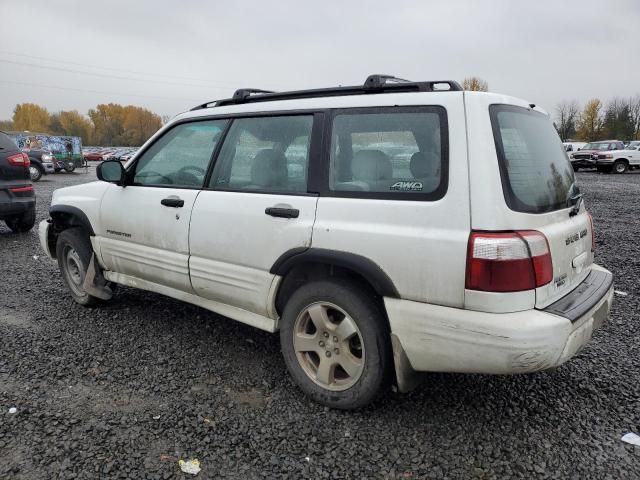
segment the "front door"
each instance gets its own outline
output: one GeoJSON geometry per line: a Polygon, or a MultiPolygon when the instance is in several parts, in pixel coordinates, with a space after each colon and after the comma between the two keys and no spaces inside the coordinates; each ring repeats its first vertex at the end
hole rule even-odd
{"type": "Polygon", "coordinates": [[[269,317],[268,297],[274,275],[268,272],[279,256],[291,249],[310,246],[318,196],[307,193],[307,175],[313,123],[313,114],[268,117],[242,118],[233,121],[218,157],[208,188],[200,192],[193,209],[190,238],[190,271],[193,288],[198,295],[269,317]]]}
{"type": "Polygon", "coordinates": [[[100,225],[101,231],[96,232],[101,256],[106,268],[112,271],[188,292],[192,292],[188,271],[189,243],[189,224],[193,206],[200,191],[217,142],[226,124],[227,120],[210,120],[181,123],[168,130],[140,155],[128,174],[130,184],[125,187],[111,185],[102,200],[100,225]]]}

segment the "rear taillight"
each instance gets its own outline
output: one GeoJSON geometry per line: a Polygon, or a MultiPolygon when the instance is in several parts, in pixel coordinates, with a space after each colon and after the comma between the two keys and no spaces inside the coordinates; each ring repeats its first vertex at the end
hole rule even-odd
{"type": "Polygon", "coordinates": [[[551,255],[547,239],[542,233],[534,231],[495,232],[472,232],[469,238],[467,258],[466,289],[496,292],[511,292],[529,290],[545,285],[553,279],[553,269],[551,255]]]}
{"type": "Polygon", "coordinates": [[[593,220],[592,215],[588,212],[587,211],[587,215],[589,219],[591,232],[592,245],[591,246],[591,252],[595,252],[595,233],[593,220]]]}
{"type": "Polygon", "coordinates": [[[31,192],[33,191],[33,187],[31,186],[26,186],[24,187],[10,188],[9,190],[13,193],[20,193],[31,192]]]}
{"type": "Polygon", "coordinates": [[[30,167],[30,159],[26,153],[20,152],[22,153],[15,154],[7,157],[8,163],[13,166],[17,166],[30,167]]]}

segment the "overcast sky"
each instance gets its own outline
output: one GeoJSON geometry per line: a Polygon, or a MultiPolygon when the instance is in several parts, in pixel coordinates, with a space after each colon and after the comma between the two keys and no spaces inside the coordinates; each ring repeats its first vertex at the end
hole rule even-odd
{"type": "Polygon", "coordinates": [[[640,40],[640,0],[562,1],[479,0],[307,1],[234,0],[230,1],[182,0],[112,0],[101,2],[82,0],[0,0],[0,16],[4,24],[0,51],[0,119],[9,119],[17,102],[35,102],[52,111],[76,109],[84,113],[97,104],[111,102],[144,106],[162,115],[174,115],[198,103],[231,95],[236,88],[296,89],[362,83],[369,73],[387,73],[414,80],[461,79],[475,74],[488,81],[490,90],[522,97],[551,111],[561,99],[576,99],[582,104],[591,97],[631,96],[640,93],[640,64],[637,57],[640,40]]]}

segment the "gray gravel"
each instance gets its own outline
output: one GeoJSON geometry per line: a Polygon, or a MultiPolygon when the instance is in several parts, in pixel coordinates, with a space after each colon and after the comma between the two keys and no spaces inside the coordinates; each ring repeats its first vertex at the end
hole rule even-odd
{"type": "MultiPolygon", "coordinates": [[[[577,358],[552,373],[512,376],[434,374],[427,377],[424,386],[408,395],[390,393],[369,409],[353,413],[330,411],[309,401],[290,381],[279,352],[278,337],[241,325],[203,310],[151,293],[122,288],[106,307],[90,310],[76,305],[65,292],[55,263],[41,255],[36,230],[19,236],[0,226],[0,478],[182,478],[177,459],[199,458],[203,469],[198,478],[485,478],[640,479],[640,448],[621,443],[620,436],[629,431],[640,433],[639,306],[640,174],[614,175],[579,173],[578,178],[596,222],[597,261],[615,273],[617,289],[628,293],[627,297],[617,296],[610,322],[597,332],[592,343],[577,358]]],[[[61,186],[92,180],[93,172],[48,176],[38,183],[38,220],[46,218],[52,190],[61,186]]]]}

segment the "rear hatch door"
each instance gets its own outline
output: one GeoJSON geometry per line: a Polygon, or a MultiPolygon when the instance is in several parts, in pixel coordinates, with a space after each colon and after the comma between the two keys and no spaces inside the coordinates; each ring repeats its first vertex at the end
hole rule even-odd
{"type": "Polygon", "coordinates": [[[489,108],[498,158],[503,194],[509,213],[501,217],[506,230],[535,230],[544,234],[547,239],[553,264],[553,281],[536,289],[535,308],[543,308],[570,292],[588,275],[593,262],[591,221],[582,201],[580,190],[576,183],[574,173],[560,140],[548,115],[533,108],[524,108],[520,106],[493,104],[489,108]]]}

